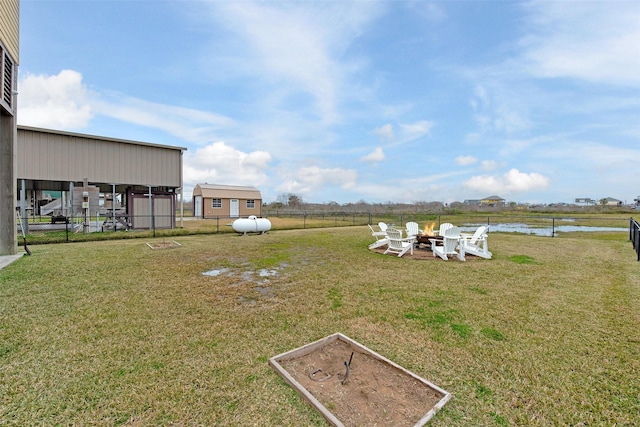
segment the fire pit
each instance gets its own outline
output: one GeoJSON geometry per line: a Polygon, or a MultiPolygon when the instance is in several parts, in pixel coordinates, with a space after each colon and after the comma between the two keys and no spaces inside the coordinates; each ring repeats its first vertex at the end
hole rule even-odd
{"type": "Polygon", "coordinates": [[[444,240],[442,236],[435,235],[433,230],[437,223],[433,222],[429,224],[425,224],[425,227],[422,233],[416,236],[416,245],[419,249],[422,245],[426,245],[427,248],[431,248],[431,243],[430,239],[434,239],[440,241],[444,240]]]}
{"type": "Polygon", "coordinates": [[[433,240],[441,241],[443,240],[443,236],[431,235],[421,234],[423,235],[418,235],[416,236],[416,240],[418,247],[423,244],[427,246],[429,248],[431,248],[431,243],[430,239],[435,239],[433,240]]]}

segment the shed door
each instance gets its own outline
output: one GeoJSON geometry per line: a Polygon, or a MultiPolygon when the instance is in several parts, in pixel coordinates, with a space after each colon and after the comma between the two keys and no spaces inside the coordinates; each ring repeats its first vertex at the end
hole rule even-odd
{"type": "Polygon", "coordinates": [[[230,202],[230,217],[239,217],[239,200],[237,199],[231,199],[230,202]]]}
{"type": "Polygon", "coordinates": [[[196,217],[201,217],[203,216],[202,205],[202,196],[195,196],[193,211],[193,216],[196,217]]]}

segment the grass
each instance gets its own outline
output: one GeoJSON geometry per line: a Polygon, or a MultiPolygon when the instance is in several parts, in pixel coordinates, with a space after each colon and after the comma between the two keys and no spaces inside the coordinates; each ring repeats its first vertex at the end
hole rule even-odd
{"type": "Polygon", "coordinates": [[[453,398],[432,421],[433,426],[500,425],[634,425],[640,410],[640,266],[624,233],[567,235],[558,238],[491,234],[489,240],[493,260],[418,261],[376,254],[365,249],[372,237],[365,227],[341,227],[329,229],[293,230],[244,237],[233,234],[175,236],[180,248],[152,251],[145,244],[162,238],[32,246],[32,257],[24,257],[0,272],[0,425],[284,425],[289,426],[326,425],[323,419],[268,367],[268,358],[339,331],[453,393],[453,398]],[[213,269],[228,269],[216,277],[201,274],[213,269]],[[261,269],[276,273],[261,277],[261,269]]]}

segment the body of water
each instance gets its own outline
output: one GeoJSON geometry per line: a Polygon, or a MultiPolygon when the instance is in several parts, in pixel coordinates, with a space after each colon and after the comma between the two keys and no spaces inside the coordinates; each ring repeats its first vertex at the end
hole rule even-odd
{"type": "MultiPolygon", "coordinates": [[[[551,226],[547,227],[533,227],[523,223],[498,223],[489,225],[489,232],[510,232],[543,236],[551,236],[553,232],[557,233],[580,232],[628,232],[628,228],[612,227],[597,227],[587,226],[565,225],[560,225],[553,228],[551,226]]],[[[478,227],[487,224],[466,224],[459,228],[465,232],[474,232],[478,227]]]]}

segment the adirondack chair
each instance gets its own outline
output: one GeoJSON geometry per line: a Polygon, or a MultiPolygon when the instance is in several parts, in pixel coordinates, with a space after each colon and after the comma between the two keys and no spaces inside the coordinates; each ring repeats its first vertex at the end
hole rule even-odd
{"type": "Polygon", "coordinates": [[[380,230],[381,231],[386,232],[387,228],[388,230],[388,225],[384,222],[380,222],[379,221],[378,226],[380,230]]]}
{"type": "Polygon", "coordinates": [[[435,236],[436,235],[443,236],[446,231],[451,228],[455,226],[454,225],[450,223],[442,223],[440,226],[438,231],[434,231],[435,236]]]}
{"type": "MultiPolygon", "coordinates": [[[[434,231],[433,234],[436,236],[444,236],[447,230],[451,229],[454,225],[450,223],[441,223],[441,224],[438,231],[434,231]]],[[[432,250],[435,245],[441,246],[443,244],[443,240],[437,240],[436,243],[431,239],[428,240],[431,242],[432,250]]]]}
{"type": "Polygon", "coordinates": [[[375,231],[373,227],[370,225],[368,225],[371,231],[372,236],[377,240],[368,246],[369,250],[384,246],[388,244],[388,240],[386,231],[375,231]]]}
{"type": "Polygon", "coordinates": [[[436,239],[430,239],[432,246],[433,255],[441,257],[444,260],[448,260],[448,256],[452,256],[455,255],[460,261],[465,261],[465,254],[464,249],[460,244],[460,231],[459,227],[453,226],[444,232],[442,241],[442,245],[438,246],[436,244],[436,239]]]}
{"type": "Polygon", "coordinates": [[[488,251],[487,234],[488,230],[488,226],[479,226],[472,235],[466,234],[462,234],[460,240],[460,245],[464,251],[465,254],[470,254],[487,259],[492,259],[492,253],[488,251]]]}
{"type": "Polygon", "coordinates": [[[418,223],[414,222],[407,222],[405,226],[406,230],[407,237],[411,237],[412,236],[414,237],[421,233],[418,223]]]}
{"type": "Polygon", "coordinates": [[[390,253],[397,254],[398,257],[402,257],[406,253],[409,251],[412,256],[413,254],[413,249],[415,242],[415,238],[407,237],[409,238],[402,238],[402,231],[397,229],[392,228],[388,228],[387,230],[388,246],[384,253],[385,254],[390,253]]]}

